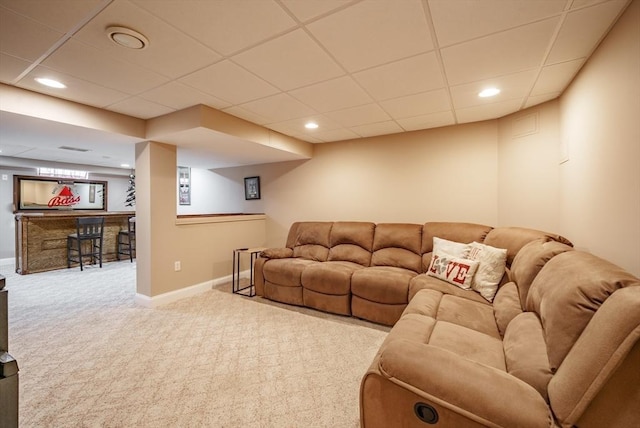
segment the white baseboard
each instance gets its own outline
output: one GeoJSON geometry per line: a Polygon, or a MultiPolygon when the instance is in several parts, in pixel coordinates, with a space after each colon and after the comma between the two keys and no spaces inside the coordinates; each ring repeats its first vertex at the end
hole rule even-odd
{"type": "MultiPolygon", "coordinates": [[[[232,275],[229,275],[211,280],[159,295],[150,297],[136,292],[135,303],[143,307],[152,308],[158,307],[164,305],[211,290],[215,286],[232,281],[232,275]]],[[[250,272],[248,270],[240,272],[240,278],[249,278],[250,272]]]]}
{"type": "Polygon", "coordinates": [[[6,258],[0,259],[0,265],[8,265],[15,264],[15,258],[13,257],[11,258],[6,258]]]}

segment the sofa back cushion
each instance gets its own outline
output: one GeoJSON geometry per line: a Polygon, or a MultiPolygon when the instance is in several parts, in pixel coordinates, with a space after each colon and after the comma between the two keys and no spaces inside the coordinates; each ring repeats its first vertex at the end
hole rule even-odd
{"type": "Polygon", "coordinates": [[[519,252],[515,256],[511,265],[510,276],[511,280],[516,283],[520,300],[521,308],[525,307],[527,297],[531,284],[544,265],[555,256],[564,252],[572,250],[572,247],[560,242],[548,240],[548,238],[541,238],[530,242],[522,247],[519,252]]]}
{"type": "Polygon", "coordinates": [[[330,242],[330,233],[333,223],[331,222],[301,222],[296,224],[295,239],[295,243],[293,247],[293,256],[295,257],[318,261],[326,261],[328,257],[330,242]]]}
{"type": "Polygon", "coordinates": [[[430,264],[433,248],[433,238],[435,237],[466,244],[473,242],[483,242],[486,236],[493,227],[478,224],[457,222],[428,222],[423,225],[422,240],[421,251],[423,255],[423,271],[426,272],[430,264]]]}
{"type": "Polygon", "coordinates": [[[417,273],[423,272],[421,255],[422,235],[422,225],[406,223],[381,223],[376,226],[374,236],[371,266],[385,266],[398,267],[414,271],[417,273]]]}
{"type": "Polygon", "coordinates": [[[626,427],[637,426],[640,419],[640,387],[640,297],[640,284],[617,289],[598,309],[558,369],[548,385],[548,393],[553,412],[561,426],[594,426],[626,427]]]}
{"type": "Polygon", "coordinates": [[[331,228],[330,237],[330,247],[328,257],[328,261],[347,261],[356,263],[365,266],[370,266],[374,238],[375,224],[368,222],[335,222],[331,228]]]}
{"type": "Polygon", "coordinates": [[[560,235],[556,235],[533,229],[518,227],[500,227],[490,230],[483,243],[494,247],[507,249],[507,267],[510,267],[516,255],[525,244],[538,239],[552,240],[561,242],[567,245],[572,246],[571,242],[560,235]]]}
{"type": "Polygon", "coordinates": [[[552,377],[548,359],[547,348],[541,323],[535,313],[523,312],[518,315],[509,323],[503,338],[503,343],[507,372],[533,386],[548,402],[547,387],[552,377]]]}
{"type": "Polygon", "coordinates": [[[535,312],[541,320],[548,352],[551,371],[556,371],[597,310],[616,290],[630,286],[640,286],[640,280],[617,266],[592,254],[580,251],[567,251],[552,258],[541,270],[533,281],[527,297],[526,310],[535,312]]]}

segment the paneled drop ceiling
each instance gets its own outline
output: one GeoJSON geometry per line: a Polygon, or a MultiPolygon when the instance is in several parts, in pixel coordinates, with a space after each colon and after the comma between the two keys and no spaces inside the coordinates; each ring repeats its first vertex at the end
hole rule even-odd
{"type": "MultiPolygon", "coordinates": [[[[624,0],[151,0],[0,0],[0,83],[146,120],[202,104],[277,132],[312,144],[402,132],[497,118],[560,96],[630,2],[624,0]],[[106,28],[114,25],[130,28],[143,34],[150,42],[144,50],[131,50],[116,45],[107,37],[106,28]],[[52,77],[67,85],[66,89],[50,89],[35,82],[36,77],[52,77]],[[476,95],[486,87],[498,87],[502,92],[493,98],[480,98],[476,95]],[[307,130],[303,124],[315,120],[319,129],[307,130]]],[[[69,162],[118,167],[121,162],[134,163],[133,144],[144,139],[87,131],[41,120],[4,112],[0,118],[0,156],[31,157],[69,162]],[[66,153],[56,147],[64,140],[89,152],[66,153]]],[[[202,167],[226,166],[216,163],[216,141],[225,136],[200,133],[209,150],[197,157],[202,167]]]]}

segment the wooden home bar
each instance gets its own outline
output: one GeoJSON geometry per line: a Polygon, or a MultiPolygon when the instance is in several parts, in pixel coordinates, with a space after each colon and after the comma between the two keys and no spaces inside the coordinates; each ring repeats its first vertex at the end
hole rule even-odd
{"type": "Polygon", "coordinates": [[[119,232],[128,230],[129,218],[136,215],[134,211],[109,212],[107,208],[107,181],[66,178],[15,175],[14,179],[15,247],[16,273],[27,274],[67,268],[67,237],[77,232],[77,219],[83,217],[104,217],[102,252],[102,262],[116,260],[118,255],[118,236],[119,232]]]}
{"type": "Polygon", "coordinates": [[[100,216],[104,217],[103,262],[117,260],[117,235],[122,230],[127,231],[128,219],[136,213],[132,212],[75,211],[51,212],[33,212],[17,213],[15,217],[16,267],[16,273],[27,274],[58,269],[67,268],[67,236],[76,232],[76,218],[81,217],[100,216]]]}

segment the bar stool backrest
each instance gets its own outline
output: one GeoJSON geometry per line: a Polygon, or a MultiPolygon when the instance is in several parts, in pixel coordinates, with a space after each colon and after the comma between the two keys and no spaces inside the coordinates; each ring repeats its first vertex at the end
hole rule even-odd
{"type": "Polygon", "coordinates": [[[128,231],[131,236],[132,234],[135,239],[135,234],[136,218],[137,217],[133,216],[128,218],[128,231]]]}
{"type": "Polygon", "coordinates": [[[104,217],[78,217],[76,222],[77,230],[77,234],[78,238],[82,239],[93,238],[102,238],[103,234],[104,217]]]}

